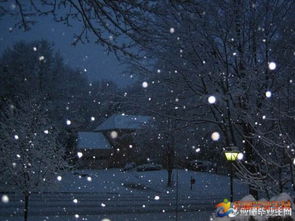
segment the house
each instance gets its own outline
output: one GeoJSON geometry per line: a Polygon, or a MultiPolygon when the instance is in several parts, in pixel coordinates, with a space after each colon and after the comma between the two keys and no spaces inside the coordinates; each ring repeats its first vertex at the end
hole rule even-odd
{"type": "Polygon", "coordinates": [[[130,115],[114,114],[98,126],[95,130],[95,132],[99,132],[104,134],[104,135],[108,140],[110,144],[114,147],[113,162],[113,167],[120,167],[124,166],[127,162],[131,162],[133,159],[133,154],[136,150],[136,146],[134,142],[134,134],[137,130],[142,129],[153,119],[149,116],[135,115],[130,115]]]}
{"type": "Polygon", "coordinates": [[[113,148],[112,146],[106,138],[103,133],[97,132],[78,132],[77,152],[83,153],[82,154],[82,158],[81,156],[78,160],[78,167],[82,169],[90,168],[92,169],[96,169],[107,168],[111,166],[112,162],[111,157],[113,152],[113,148]]]}

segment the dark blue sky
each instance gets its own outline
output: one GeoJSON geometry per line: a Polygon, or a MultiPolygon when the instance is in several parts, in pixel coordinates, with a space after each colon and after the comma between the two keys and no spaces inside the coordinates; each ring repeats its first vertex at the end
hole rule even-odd
{"type": "Polygon", "coordinates": [[[0,53],[2,53],[4,49],[11,46],[18,41],[23,40],[28,41],[44,39],[54,43],[56,50],[60,51],[64,59],[64,61],[72,67],[77,67],[83,69],[87,69],[86,75],[90,81],[105,79],[115,81],[119,86],[124,86],[130,82],[130,78],[128,76],[124,77],[122,73],[124,69],[123,65],[121,65],[113,54],[108,54],[103,47],[98,44],[93,43],[79,44],[76,46],[72,46],[71,43],[73,39],[73,33],[78,33],[80,26],[78,23],[73,27],[69,27],[55,22],[49,17],[39,17],[37,22],[30,31],[25,32],[22,30],[16,29],[12,31],[8,30],[13,26],[14,18],[10,17],[4,17],[0,22],[0,53]]]}

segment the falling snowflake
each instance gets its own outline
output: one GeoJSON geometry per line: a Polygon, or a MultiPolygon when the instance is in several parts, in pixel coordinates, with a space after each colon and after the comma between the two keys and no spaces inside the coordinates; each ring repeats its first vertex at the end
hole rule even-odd
{"type": "Polygon", "coordinates": [[[92,181],[92,177],[88,176],[87,179],[87,181],[91,182],[92,181]]]}
{"type": "Polygon", "coordinates": [[[2,195],[1,200],[3,203],[8,203],[9,201],[9,197],[6,195],[2,195]]]}
{"type": "Polygon", "coordinates": [[[39,59],[39,61],[42,61],[46,58],[44,56],[40,56],[39,59]]]}
{"type": "Polygon", "coordinates": [[[272,96],[272,95],[271,91],[266,91],[265,94],[266,97],[269,98],[272,96]]]}
{"type": "Polygon", "coordinates": [[[77,199],[73,199],[73,203],[77,204],[78,202],[78,200],[77,199]]]}
{"type": "Polygon", "coordinates": [[[214,96],[209,96],[208,98],[208,102],[209,104],[213,104],[216,103],[216,97],[214,96]]]}
{"type": "Polygon", "coordinates": [[[145,88],[149,87],[148,86],[148,83],[146,81],[142,83],[142,87],[145,88]]]}
{"type": "Polygon", "coordinates": [[[116,139],[118,136],[118,135],[117,131],[112,131],[110,134],[110,135],[112,139],[116,139]]]}
{"type": "Polygon", "coordinates": [[[242,160],[244,158],[244,154],[243,153],[239,153],[237,157],[239,159],[237,160],[242,160]]]}
{"type": "Polygon", "coordinates": [[[37,47],[33,47],[33,51],[37,51],[37,47]]]}
{"type": "Polygon", "coordinates": [[[80,159],[83,155],[83,153],[81,152],[77,152],[78,159],[79,157],[80,159]]]}
{"type": "Polygon", "coordinates": [[[17,140],[19,139],[19,136],[18,135],[14,135],[14,139],[17,140]]]}
{"type": "Polygon", "coordinates": [[[95,121],[95,117],[92,116],[91,119],[91,121],[95,121]]]}
{"type": "Polygon", "coordinates": [[[45,134],[49,134],[49,131],[48,130],[44,130],[44,131],[45,134]]]}
{"type": "Polygon", "coordinates": [[[101,207],[106,207],[106,204],[105,203],[101,203],[101,207]]]}
{"type": "Polygon", "coordinates": [[[79,214],[75,214],[75,218],[79,219],[77,218],[79,218],[79,214]]]}
{"type": "Polygon", "coordinates": [[[220,134],[217,132],[213,132],[211,135],[211,139],[214,141],[218,141],[220,138],[220,134]]]}
{"type": "Polygon", "coordinates": [[[159,196],[155,196],[154,199],[155,200],[159,200],[161,198],[159,196]]]}
{"type": "Polygon", "coordinates": [[[62,180],[62,177],[61,176],[57,176],[57,180],[60,181],[62,180]]]}
{"type": "Polygon", "coordinates": [[[276,68],[276,63],[274,62],[269,62],[268,64],[268,68],[271,70],[275,70],[276,68]]]}
{"type": "Polygon", "coordinates": [[[66,124],[69,125],[71,125],[71,121],[70,120],[66,120],[66,124]]]}
{"type": "Polygon", "coordinates": [[[175,30],[172,26],[170,29],[170,33],[172,34],[176,31],[175,30]]]}

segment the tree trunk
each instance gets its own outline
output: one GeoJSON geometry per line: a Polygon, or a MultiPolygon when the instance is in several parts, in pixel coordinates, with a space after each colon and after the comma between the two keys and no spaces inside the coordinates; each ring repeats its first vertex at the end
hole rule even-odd
{"type": "Polygon", "coordinates": [[[29,194],[28,193],[24,193],[24,199],[25,203],[24,208],[24,221],[27,221],[28,220],[28,216],[29,202],[29,194]]]}
{"type": "Polygon", "coordinates": [[[173,163],[171,151],[168,150],[168,154],[167,165],[168,178],[167,179],[167,186],[170,187],[172,186],[172,177],[173,163]]]}
{"type": "Polygon", "coordinates": [[[170,187],[172,186],[172,169],[169,169],[167,170],[168,174],[167,186],[170,187]]]}
{"type": "MultiPolygon", "coordinates": [[[[246,140],[245,145],[246,158],[249,163],[249,164],[246,165],[247,169],[251,172],[250,173],[257,173],[255,165],[252,164],[256,161],[254,161],[254,155],[252,147],[252,141],[250,137],[251,137],[251,129],[250,127],[246,122],[243,126],[243,130],[244,136],[245,134],[244,140],[246,140]]],[[[256,200],[258,197],[258,191],[251,185],[249,185],[249,194],[251,194],[256,200]]]]}
{"type": "Polygon", "coordinates": [[[279,166],[279,171],[278,169],[279,175],[279,185],[280,193],[284,192],[283,191],[282,175],[282,170],[279,166]]]}
{"type": "Polygon", "coordinates": [[[293,164],[291,161],[289,167],[290,165],[290,175],[291,183],[293,191],[295,191],[294,179],[293,172],[293,164]]]}

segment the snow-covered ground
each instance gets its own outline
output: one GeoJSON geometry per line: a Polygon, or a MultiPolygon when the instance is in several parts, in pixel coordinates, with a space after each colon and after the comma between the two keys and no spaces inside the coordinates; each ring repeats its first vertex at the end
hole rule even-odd
{"type": "MultiPolygon", "coordinates": [[[[174,170],[173,175],[174,187],[166,188],[167,178],[167,172],[164,170],[159,171],[141,172],[132,171],[128,172],[122,172],[118,169],[109,169],[107,170],[83,170],[58,174],[54,186],[46,188],[46,192],[39,194],[35,194],[31,195],[30,208],[31,221],[38,220],[54,220],[58,221],[77,220],[103,220],[107,218],[111,220],[174,220],[177,207],[179,220],[209,220],[209,216],[215,210],[214,206],[225,198],[229,198],[229,178],[224,176],[214,174],[197,172],[182,170],[174,170]],[[191,177],[195,178],[196,182],[191,191],[190,186],[191,177]]],[[[23,203],[20,194],[8,194],[10,201],[7,203],[1,203],[0,212],[0,220],[8,220],[10,221],[19,220],[22,213],[23,203]]],[[[248,194],[248,190],[247,186],[235,180],[234,185],[234,191],[236,199],[248,194]]]]}

